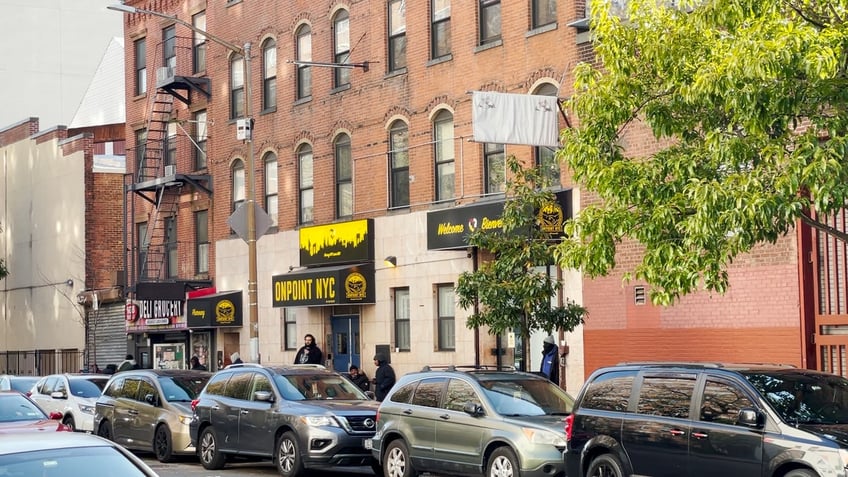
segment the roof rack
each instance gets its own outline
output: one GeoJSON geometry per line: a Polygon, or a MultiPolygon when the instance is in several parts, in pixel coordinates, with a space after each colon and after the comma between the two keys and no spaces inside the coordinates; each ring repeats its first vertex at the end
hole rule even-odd
{"type": "Polygon", "coordinates": [[[262,367],[262,365],[257,363],[234,363],[236,364],[231,364],[226,366],[224,369],[238,368],[243,367],[262,367]]]}
{"type": "Polygon", "coordinates": [[[420,370],[423,372],[427,372],[435,370],[458,371],[468,370],[473,371],[489,370],[496,371],[515,371],[515,367],[511,366],[501,365],[500,367],[493,365],[426,365],[420,370]]]}
{"type": "Polygon", "coordinates": [[[734,362],[730,363],[714,362],[692,362],[682,361],[678,362],[674,361],[634,361],[630,362],[621,362],[616,365],[621,366],[640,366],[663,367],[690,367],[713,368],[743,367],[764,366],[792,368],[796,368],[794,364],[771,363],[764,363],[734,362]]]}

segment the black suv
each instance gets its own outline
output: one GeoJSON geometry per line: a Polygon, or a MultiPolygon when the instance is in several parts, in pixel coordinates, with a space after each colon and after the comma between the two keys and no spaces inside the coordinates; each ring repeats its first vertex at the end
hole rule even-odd
{"type": "Polygon", "coordinates": [[[194,412],[190,427],[191,438],[203,466],[209,470],[222,468],[228,456],[273,458],[279,473],[286,477],[298,476],[304,468],[373,465],[370,450],[364,447],[364,440],[374,436],[378,403],[370,398],[346,378],[319,365],[264,366],[253,364],[236,364],[219,371],[211,378],[192,406],[194,412]]]}
{"type": "Polygon", "coordinates": [[[786,366],[696,363],[629,363],[597,370],[589,378],[579,394],[572,414],[566,421],[567,449],[565,455],[568,477],[676,476],[708,477],[785,477],[848,476],[848,379],[831,374],[786,366]]]}

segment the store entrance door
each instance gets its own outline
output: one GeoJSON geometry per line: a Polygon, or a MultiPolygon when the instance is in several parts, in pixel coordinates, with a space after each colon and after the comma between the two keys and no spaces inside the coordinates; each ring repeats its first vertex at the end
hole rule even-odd
{"type": "Polygon", "coordinates": [[[333,367],[335,371],[347,373],[351,365],[360,366],[360,338],[359,315],[340,315],[331,317],[333,367]]]}

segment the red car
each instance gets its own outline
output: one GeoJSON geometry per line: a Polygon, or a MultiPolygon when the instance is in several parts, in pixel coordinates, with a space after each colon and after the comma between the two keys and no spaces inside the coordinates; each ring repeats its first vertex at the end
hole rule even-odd
{"type": "Polygon", "coordinates": [[[0,434],[20,432],[45,431],[72,431],[72,429],[61,422],[62,414],[55,411],[48,416],[28,397],[18,392],[0,392],[0,434]]]}

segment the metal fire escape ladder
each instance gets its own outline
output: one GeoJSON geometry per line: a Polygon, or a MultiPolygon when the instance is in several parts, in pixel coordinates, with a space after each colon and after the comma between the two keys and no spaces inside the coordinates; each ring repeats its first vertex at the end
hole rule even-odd
{"type": "MultiPolygon", "coordinates": [[[[168,263],[170,240],[177,240],[168,229],[168,219],[176,217],[181,191],[182,183],[161,185],[155,191],[156,196],[155,205],[148,223],[148,230],[141,247],[144,259],[141,264],[140,278],[145,281],[161,281],[169,276],[165,268],[168,263]]],[[[175,241],[172,246],[177,246],[175,241]]]]}

